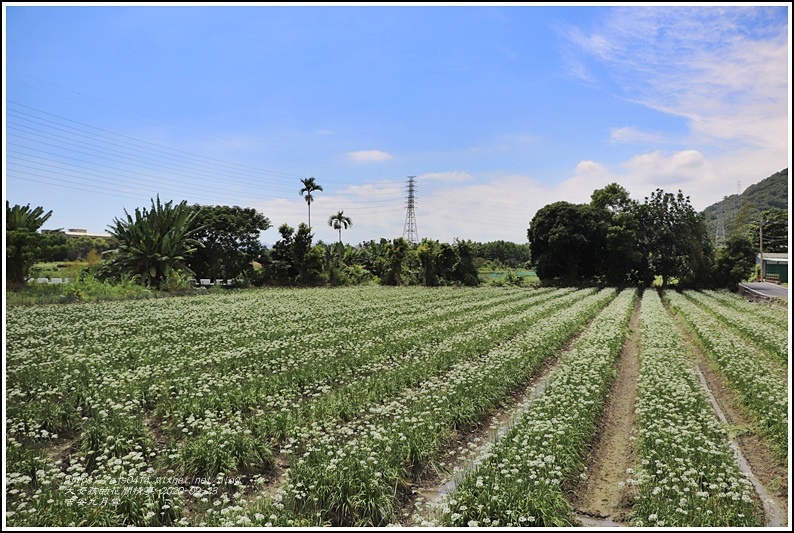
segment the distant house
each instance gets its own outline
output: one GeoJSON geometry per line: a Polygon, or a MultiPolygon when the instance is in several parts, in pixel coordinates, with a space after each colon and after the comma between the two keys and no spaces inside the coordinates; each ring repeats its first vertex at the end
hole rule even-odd
{"type": "MultiPolygon", "coordinates": [[[[108,239],[112,238],[112,235],[108,233],[88,233],[86,229],[72,228],[65,231],[59,231],[62,233],[66,236],[72,238],[78,238],[82,237],[97,238],[108,239]]],[[[59,230],[42,230],[42,233],[49,233],[58,231],[59,230]]]]}
{"type": "MultiPolygon", "coordinates": [[[[764,253],[763,256],[765,279],[767,281],[783,283],[788,283],[788,253],[764,253]]],[[[761,262],[760,254],[756,254],[756,265],[760,264],[761,262]]]]}

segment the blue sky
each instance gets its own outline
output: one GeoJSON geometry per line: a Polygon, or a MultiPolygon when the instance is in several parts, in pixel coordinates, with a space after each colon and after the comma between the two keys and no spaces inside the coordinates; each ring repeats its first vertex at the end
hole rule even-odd
{"type": "Polygon", "coordinates": [[[126,210],[149,206],[151,197],[199,204],[255,207],[275,225],[261,236],[265,242],[276,242],[278,225],[306,222],[307,206],[299,194],[300,178],[313,177],[323,188],[310,208],[315,238],[332,243],[339,235],[326,223],[340,209],[354,221],[342,240],[352,243],[403,235],[407,176],[416,176],[416,219],[419,236],[450,242],[454,239],[526,241],[527,225],[538,209],[553,201],[587,202],[593,190],[618,181],[639,201],[658,187],[671,192],[681,189],[699,210],[790,165],[790,4],[614,7],[607,5],[312,6],[308,5],[82,6],[19,5],[4,3],[4,197],[10,202],[53,210],[48,228],[81,228],[100,233],[126,210]]]}

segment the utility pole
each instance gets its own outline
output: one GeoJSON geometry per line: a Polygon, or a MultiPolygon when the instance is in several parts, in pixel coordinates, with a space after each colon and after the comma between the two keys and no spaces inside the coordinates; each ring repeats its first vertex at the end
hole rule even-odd
{"type": "Polygon", "coordinates": [[[759,237],[760,259],[760,272],[761,282],[765,281],[765,268],[763,250],[763,212],[761,212],[759,216],[759,237]]]}
{"type": "Polygon", "coordinates": [[[418,234],[415,215],[415,176],[408,176],[406,204],[406,217],[404,225],[403,238],[409,242],[415,244],[419,242],[418,234]]]}

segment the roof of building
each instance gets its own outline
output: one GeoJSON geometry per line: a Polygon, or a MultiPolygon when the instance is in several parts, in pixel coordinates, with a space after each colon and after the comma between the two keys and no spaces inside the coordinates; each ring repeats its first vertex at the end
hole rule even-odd
{"type": "Polygon", "coordinates": [[[42,233],[60,232],[69,237],[84,237],[82,236],[93,238],[103,238],[107,239],[112,237],[112,235],[108,233],[90,233],[85,229],[75,228],[71,228],[65,231],[60,230],[51,230],[41,229],[42,233]]]}
{"type": "MultiPolygon", "coordinates": [[[[783,263],[788,263],[788,253],[763,253],[764,261],[767,262],[771,261],[783,263]]],[[[760,253],[756,255],[756,260],[760,262],[760,253]]]]}

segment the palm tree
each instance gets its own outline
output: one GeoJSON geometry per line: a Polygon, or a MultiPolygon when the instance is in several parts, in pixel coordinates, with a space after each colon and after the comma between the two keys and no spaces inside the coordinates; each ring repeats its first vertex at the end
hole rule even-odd
{"type": "Polygon", "coordinates": [[[45,213],[41,206],[31,209],[29,203],[25,206],[17,205],[11,207],[8,201],[6,201],[6,278],[9,286],[20,287],[25,285],[31,268],[37,260],[42,260],[46,254],[47,242],[46,236],[38,232],[41,227],[52,215],[52,211],[45,213]]]}
{"type": "Polygon", "coordinates": [[[301,183],[305,186],[299,191],[301,196],[305,196],[308,208],[308,225],[311,229],[310,216],[310,206],[314,198],[312,193],[316,191],[323,191],[323,187],[315,183],[315,177],[310,177],[301,179],[301,183]]]}
{"type": "Polygon", "coordinates": [[[344,215],[343,211],[339,211],[334,215],[330,217],[329,216],[328,225],[339,231],[339,242],[342,243],[341,235],[342,228],[347,229],[352,225],[352,221],[349,217],[344,215]]]}
{"type": "Polygon", "coordinates": [[[140,275],[146,285],[157,287],[166,279],[171,272],[181,270],[188,274],[194,274],[187,265],[187,257],[204,244],[191,237],[195,232],[202,230],[203,226],[192,228],[192,222],[200,212],[189,207],[185,200],[174,207],[172,200],[162,205],[158,194],[156,202],[153,198],[151,210],[136,208],[134,218],[125,210],[126,220],[115,218],[109,232],[119,240],[119,246],[117,256],[117,263],[125,272],[135,275],[140,275]]]}

